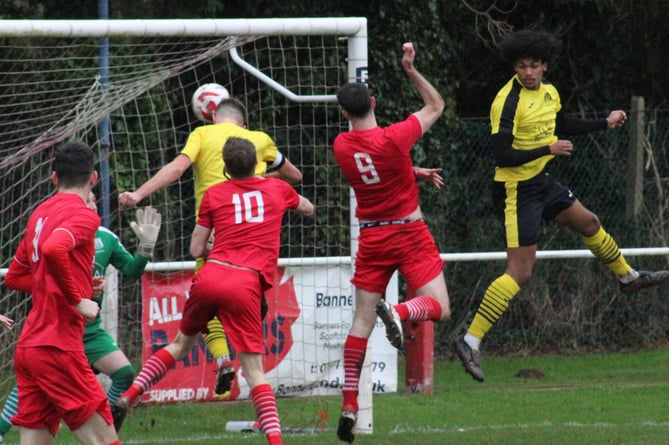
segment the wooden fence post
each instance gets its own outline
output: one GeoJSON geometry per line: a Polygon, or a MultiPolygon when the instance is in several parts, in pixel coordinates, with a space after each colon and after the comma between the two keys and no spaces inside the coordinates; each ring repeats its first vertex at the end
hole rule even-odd
{"type": "Polygon", "coordinates": [[[643,198],[643,175],[644,153],[644,141],[643,141],[645,121],[645,111],[644,98],[640,96],[633,96],[631,100],[631,109],[629,119],[630,132],[627,175],[628,179],[628,186],[626,194],[626,217],[636,219],[642,206],[643,198]]]}

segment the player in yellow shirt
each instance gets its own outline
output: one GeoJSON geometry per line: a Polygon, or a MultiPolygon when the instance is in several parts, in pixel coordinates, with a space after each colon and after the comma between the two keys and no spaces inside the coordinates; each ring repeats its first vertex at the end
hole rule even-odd
{"type": "Polygon", "coordinates": [[[256,175],[271,177],[278,177],[292,184],[302,180],[301,172],[283,156],[270,136],[263,132],[246,129],[246,109],[238,99],[230,98],[220,102],[213,116],[213,124],[198,127],[190,134],[185,146],[179,155],[172,161],[164,166],[151,178],[134,191],[126,191],[119,195],[119,203],[126,207],[133,207],[156,191],[170,185],[181,177],[192,165],[194,169],[194,189],[197,212],[205,190],[211,186],[226,180],[223,171],[222,147],[229,137],[238,137],[250,140],[254,143],[258,157],[258,164],[256,168],[256,175]]]}
{"type": "Polygon", "coordinates": [[[468,373],[477,381],[483,382],[484,375],[480,365],[481,356],[479,348],[482,339],[507,309],[509,302],[530,279],[536,258],[538,232],[542,220],[553,221],[577,231],[593,254],[610,269],[620,282],[621,291],[628,293],[669,281],[669,271],[648,272],[635,270],[626,262],[615,241],[602,227],[598,217],[582,205],[569,189],[559,183],[543,170],[555,156],[570,156],[574,147],[570,140],[558,138],[557,134],[582,134],[587,132],[621,127],[627,119],[623,110],[612,111],[606,119],[585,120],[567,117],[561,111],[560,97],[556,88],[543,80],[548,65],[560,50],[560,42],[547,32],[519,31],[510,34],[501,42],[500,48],[504,59],[513,64],[515,74],[501,89],[492,103],[490,116],[493,148],[496,165],[493,188],[493,202],[496,212],[504,222],[507,257],[505,273],[493,281],[487,289],[475,316],[465,335],[456,337],[452,345],[468,373]]]}
{"type": "MultiPolygon", "coordinates": [[[[250,140],[256,148],[258,162],[255,173],[262,176],[280,178],[291,184],[301,181],[302,174],[277,148],[271,137],[262,131],[254,131],[246,128],[246,109],[238,99],[230,98],[220,102],[213,116],[213,124],[200,126],[191,133],[184,148],[176,158],[164,166],[151,178],[134,191],[127,191],[119,194],[119,201],[122,206],[133,207],[156,191],[170,185],[181,177],[193,165],[194,172],[195,214],[198,214],[201,200],[205,190],[215,184],[225,181],[222,148],[229,137],[237,137],[250,140]]],[[[221,395],[228,391],[234,376],[234,371],[225,360],[230,354],[223,328],[219,320],[215,318],[208,326],[209,332],[205,337],[209,350],[216,359],[219,367],[215,393],[221,395]]],[[[203,265],[202,258],[197,258],[196,272],[203,265]]]]}

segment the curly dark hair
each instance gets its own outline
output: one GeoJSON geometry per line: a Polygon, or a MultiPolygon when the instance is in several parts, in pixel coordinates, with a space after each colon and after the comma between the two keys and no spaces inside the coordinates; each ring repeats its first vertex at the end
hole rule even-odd
{"type": "Polygon", "coordinates": [[[544,31],[524,30],[509,33],[500,43],[499,48],[502,54],[503,58],[513,64],[520,59],[525,58],[530,58],[549,63],[555,59],[560,51],[562,46],[560,41],[550,33],[544,31]]]}

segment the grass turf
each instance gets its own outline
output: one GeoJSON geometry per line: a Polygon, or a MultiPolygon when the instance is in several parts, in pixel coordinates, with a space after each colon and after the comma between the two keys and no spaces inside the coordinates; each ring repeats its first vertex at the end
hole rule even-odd
{"type": "MultiPolygon", "coordinates": [[[[404,381],[400,379],[400,393],[374,396],[374,434],[357,436],[354,443],[363,445],[390,444],[472,444],[480,445],[555,444],[666,444],[669,433],[669,350],[656,350],[631,353],[606,353],[570,356],[554,355],[523,357],[488,358],[483,363],[487,382],[479,384],[465,374],[459,362],[443,361],[435,363],[434,395],[408,394],[402,391],[404,381]],[[525,369],[526,378],[513,376],[525,369]]],[[[138,407],[126,420],[120,436],[124,444],[266,444],[263,434],[225,432],[226,421],[254,419],[253,408],[249,401],[226,403],[188,404],[138,407]]],[[[339,397],[278,399],[283,427],[303,430],[299,433],[283,435],[285,444],[342,444],[335,435],[340,405],[339,397]]],[[[78,443],[66,428],[62,428],[55,442],[59,444],[78,443]]],[[[18,443],[18,434],[13,430],[6,438],[6,444],[18,443]]]]}

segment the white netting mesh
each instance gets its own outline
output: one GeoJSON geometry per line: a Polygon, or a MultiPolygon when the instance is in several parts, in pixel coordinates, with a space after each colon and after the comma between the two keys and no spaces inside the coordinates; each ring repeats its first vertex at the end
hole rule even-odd
{"type": "MultiPolygon", "coordinates": [[[[268,36],[213,38],[143,38],[117,37],[109,39],[109,73],[107,79],[100,76],[100,41],[95,38],[1,38],[0,45],[0,169],[2,176],[0,187],[0,268],[7,268],[22,234],[28,216],[35,205],[53,192],[49,170],[52,145],[70,139],[84,139],[109,163],[109,170],[100,172],[107,176],[111,192],[105,197],[101,185],[96,191],[102,202],[106,199],[111,213],[107,216],[110,226],[133,252],[135,240],[127,226],[134,213],[117,209],[118,192],[136,188],[179,153],[192,129],[200,124],[191,113],[191,97],[198,85],[212,81],[223,85],[247,106],[249,126],[267,132],[275,139],[280,150],[302,171],[304,179],[297,189],[319,207],[314,219],[289,218],[282,234],[281,258],[337,257],[350,255],[348,200],[349,194],[329,149],[333,139],[346,125],[334,103],[293,103],[235,64],[227,51],[234,46],[242,58],[298,95],[332,95],[347,79],[347,40],[335,35],[320,36],[268,36]],[[105,141],[107,132],[97,126],[104,115],[109,115],[108,145],[105,141]]],[[[164,217],[154,262],[191,260],[187,249],[194,222],[192,175],[189,171],[175,184],[154,194],[144,203],[157,207],[164,217]]],[[[120,278],[119,345],[135,364],[140,364],[142,342],[140,284],[120,278]]],[[[0,297],[0,311],[17,320],[14,331],[0,334],[0,388],[6,389],[14,381],[11,370],[13,347],[30,305],[26,297],[3,288],[0,297]]],[[[317,344],[312,327],[298,337],[317,344]]],[[[340,286],[350,289],[347,281],[340,286]]]]}
{"type": "Polygon", "coordinates": [[[3,45],[0,50],[4,54],[2,68],[2,90],[0,94],[0,129],[4,136],[0,144],[0,151],[4,155],[0,161],[0,169],[4,170],[14,164],[24,161],[34,154],[68,138],[82,129],[96,124],[104,116],[163,82],[209,61],[235,46],[255,38],[251,37],[229,38],[204,41],[175,41],[172,45],[161,42],[134,43],[112,41],[107,76],[102,80],[99,61],[100,43],[95,39],[57,45],[44,40],[24,39],[3,45]],[[29,47],[28,55],[20,42],[29,47]]]}

